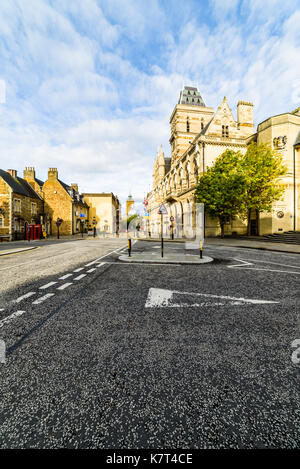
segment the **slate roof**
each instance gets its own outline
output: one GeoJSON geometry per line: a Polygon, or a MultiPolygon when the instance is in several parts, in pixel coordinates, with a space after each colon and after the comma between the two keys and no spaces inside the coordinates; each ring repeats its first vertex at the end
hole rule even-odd
{"type": "Polygon", "coordinates": [[[200,93],[196,87],[184,86],[184,88],[180,93],[178,104],[184,104],[198,106],[204,106],[205,108],[205,104],[200,94],[200,93]]]}
{"type": "Polygon", "coordinates": [[[0,170],[0,177],[2,177],[5,182],[10,186],[14,193],[15,193],[27,196],[32,198],[41,199],[41,198],[34,190],[27,181],[24,180],[24,179],[17,176],[16,178],[12,177],[8,172],[1,169],[0,170]]]}

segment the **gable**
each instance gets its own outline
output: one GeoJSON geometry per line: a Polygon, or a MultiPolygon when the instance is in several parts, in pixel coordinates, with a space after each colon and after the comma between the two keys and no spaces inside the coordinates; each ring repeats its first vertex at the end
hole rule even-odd
{"type": "Polygon", "coordinates": [[[222,125],[227,126],[231,129],[237,130],[237,124],[234,118],[231,110],[229,106],[226,98],[224,98],[222,103],[221,103],[212,119],[205,129],[203,133],[206,135],[218,135],[222,134],[222,125]]]}

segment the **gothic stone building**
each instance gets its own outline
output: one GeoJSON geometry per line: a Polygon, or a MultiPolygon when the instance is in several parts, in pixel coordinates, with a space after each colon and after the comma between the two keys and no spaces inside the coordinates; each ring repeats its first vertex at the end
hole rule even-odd
{"type": "MultiPolygon", "coordinates": [[[[163,202],[169,212],[165,218],[163,230],[168,237],[172,223],[174,223],[175,237],[188,236],[185,227],[195,223],[195,200],[194,191],[197,180],[206,168],[212,165],[215,159],[227,149],[244,152],[250,142],[265,143],[281,152],[288,167],[288,173],[283,180],[286,188],[283,201],[274,203],[272,213],[251,214],[251,233],[260,235],[284,231],[300,229],[300,213],[299,192],[300,170],[300,109],[272,117],[259,124],[255,133],[253,118],[253,104],[246,101],[239,101],[237,105],[237,121],[234,117],[225,96],[217,110],[206,106],[197,88],[185,86],[180,95],[179,100],[170,117],[171,135],[170,139],[171,158],[166,158],[161,146],[155,160],[153,174],[153,190],[147,195],[150,218],[150,227],[152,236],[159,235],[161,218],[157,211],[163,202]],[[175,223],[170,221],[170,217],[174,217],[175,223]]],[[[246,234],[246,223],[237,218],[227,222],[224,234],[246,234]]],[[[220,234],[220,229],[216,220],[205,215],[205,236],[215,236],[220,234]]]]}

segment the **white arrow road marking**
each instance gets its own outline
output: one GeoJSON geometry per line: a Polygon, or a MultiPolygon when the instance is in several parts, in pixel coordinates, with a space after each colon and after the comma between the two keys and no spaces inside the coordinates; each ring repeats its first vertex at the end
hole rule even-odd
{"type": "Polygon", "coordinates": [[[241,267],[245,267],[245,265],[252,265],[254,264],[240,259],[233,258],[235,261],[242,262],[242,264],[237,264],[228,266],[228,268],[234,268],[241,267]]]}
{"type": "Polygon", "coordinates": [[[59,278],[60,280],[64,280],[73,275],[70,273],[67,274],[59,278]]]}
{"type": "Polygon", "coordinates": [[[13,300],[13,303],[18,303],[22,301],[22,300],[30,297],[36,294],[36,292],[30,292],[21,296],[15,300],[13,300]]]}
{"type": "Polygon", "coordinates": [[[86,274],[82,274],[77,277],[73,279],[76,281],[79,281],[80,280],[86,276],[86,274]]]}
{"type": "Polygon", "coordinates": [[[49,282],[49,283],[43,286],[39,287],[39,289],[46,289],[50,287],[51,286],[52,286],[58,282],[52,281],[54,282],[49,282]]]}
{"type": "Polygon", "coordinates": [[[71,281],[70,283],[66,283],[57,288],[57,290],[63,290],[73,284],[71,281]]]}
{"type": "Polygon", "coordinates": [[[242,262],[242,264],[237,264],[228,266],[228,268],[237,268],[245,270],[252,270],[263,271],[274,272],[283,273],[296,274],[300,275],[300,272],[280,270],[274,269],[270,269],[267,267],[263,268],[253,267],[245,267],[248,266],[252,266],[256,265],[253,263],[258,263],[269,264],[286,267],[287,268],[300,269],[300,267],[298,266],[294,266],[263,260],[253,260],[253,262],[248,262],[248,260],[244,260],[235,258],[231,258],[237,261],[242,262]]]}
{"type": "Polygon", "coordinates": [[[16,317],[20,316],[26,312],[24,311],[16,311],[9,316],[0,321],[0,328],[2,328],[6,323],[10,322],[16,317]]]}
{"type": "Polygon", "coordinates": [[[41,303],[48,299],[49,298],[55,295],[53,294],[55,293],[49,293],[45,295],[44,296],[39,298],[32,303],[32,304],[36,305],[41,303]]]}
{"type": "Polygon", "coordinates": [[[208,294],[204,293],[184,292],[153,288],[150,288],[149,290],[147,299],[145,305],[146,308],[159,307],[188,307],[197,306],[220,305],[229,304],[224,302],[206,303],[172,303],[172,301],[174,294],[194,296],[200,297],[220,299],[227,300],[232,305],[255,304],[269,304],[280,303],[276,301],[272,301],[253,299],[239,298],[221,295],[208,294]]]}

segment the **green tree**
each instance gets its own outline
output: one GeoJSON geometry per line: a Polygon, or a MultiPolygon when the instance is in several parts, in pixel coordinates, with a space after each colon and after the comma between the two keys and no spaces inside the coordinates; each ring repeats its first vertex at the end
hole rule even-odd
{"type": "Polygon", "coordinates": [[[271,212],[273,202],[281,199],[284,192],[284,186],[280,182],[280,178],[286,174],[287,168],[283,163],[283,156],[278,152],[263,144],[251,143],[248,147],[242,162],[242,168],[246,181],[246,188],[242,207],[240,213],[241,217],[247,218],[247,234],[250,235],[250,217],[251,209],[255,209],[257,219],[259,212],[271,212]]]}
{"type": "Polygon", "coordinates": [[[224,236],[224,227],[227,219],[232,219],[240,213],[243,206],[243,199],[245,192],[245,177],[242,168],[243,156],[240,152],[236,152],[232,150],[226,150],[223,154],[216,159],[214,165],[208,169],[201,177],[195,191],[197,202],[204,203],[206,212],[213,218],[218,218],[220,225],[222,239],[224,236]]]}

